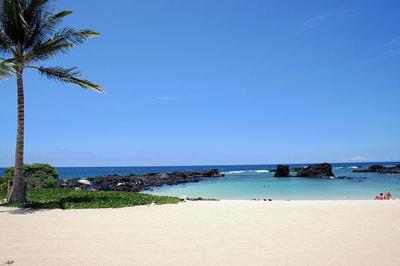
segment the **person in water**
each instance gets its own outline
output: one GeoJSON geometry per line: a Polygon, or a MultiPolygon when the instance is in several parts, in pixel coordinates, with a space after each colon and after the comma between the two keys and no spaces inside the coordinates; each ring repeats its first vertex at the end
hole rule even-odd
{"type": "Polygon", "coordinates": [[[393,199],[392,194],[388,191],[385,196],[385,199],[388,200],[392,200],[393,199]]]}
{"type": "Polygon", "coordinates": [[[383,193],[381,193],[375,197],[375,200],[385,200],[385,195],[384,197],[383,193]]]}

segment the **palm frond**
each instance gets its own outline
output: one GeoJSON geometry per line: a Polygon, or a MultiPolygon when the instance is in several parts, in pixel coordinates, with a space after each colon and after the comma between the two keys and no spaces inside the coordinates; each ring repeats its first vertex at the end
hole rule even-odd
{"type": "Polygon", "coordinates": [[[0,79],[9,78],[7,77],[13,76],[16,72],[16,66],[12,61],[8,60],[2,60],[4,61],[0,62],[0,79]]]}
{"type": "Polygon", "coordinates": [[[66,10],[55,14],[49,10],[49,5],[50,0],[3,0],[0,9],[0,28],[12,42],[16,50],[21,53],[30,49],[40,43],[44,42],[54,35],[57,27],[64,17],[72,13],[73,12],[66,10]]]}
{"type": "MultiPolygon", "coordinates": [[[[73,11],[65,10],[55,14],[49,6],[49,4],[52,0],[0,0],[0,53],[12,56],[12,62],[0,62],[0,78],[12,75],[18,67],[37,69],[41,74],[53,79],[63,82],[76,84],[84,88],[93,90],[102,93],[102,88],[88,80],[80,79],[80,72],[75,68],[47,67],[35,67],[27,65],[29,61],[37,61],[46,60],[63,53],[67,53],[71,49],[77,45],[84,43],[87,39],[99,35],[98,33],[87,29],[78,29],[68,28],[58,29],[62,19],[71,14],[73,11]]],[[[6,59],[0,57],[0,61],[6,59]]]]}
{"type": "Polygon", "coordinates": [[[73,13],[69,10],[65,10],[54,14],[49,12],[45,12],[39,19],[36,19],[41,22],[36,24],[33,30],[29,40],[26,41],[25,48],[29,49],[47,41],[49,39],[57,32],[57,27],[61,22],[63,18],[73,13]]]}
{"type": "Polygon", "coordinates": [[[7,36],[12,42],[15,50],[20,49],[26,34],[25,30],[26,28],[23,21],[20,20],[23,18],[24,11],[23,6],[24,1],[16,0],[3,0],[2,3],[0,13],[1,23],[2,29],[7,36]]]}
{"type": "Polygon", "coordinates": [[[47,6],[50,1],[48,0],[34,0],[26,1],[27,0],[23,1],[24,10],[26,10],[26,13],[29,14],[38,14],[44,12],[42,11],[46,11],[48,6],[47,6]]]}
{"type": "Polygon", "coordinates": [[[0,26],[0,51],[4,54],[15,54],[15,49],[14,49],[12,41],[11,41],[0,26]]]}
{"type": "Polygon", "coordinates": [[[39,43],[37,46],[33,47],[31,51],[25,57],[27,61],[33,61],[46,60],[63,53],[67,53],[70,49],[74,48],[75,45],[84,43],[88,39],[95,36],[99,35],[98,33],[88,29],[78,30],[70,28],[65,28],[54,34],[54,36],[43,43],[39,43]]]}
{"type": "Polygon", "coordinates": [[[43,26],[45,24],[46,18],[52,14],[48,11],[49,9],[49,0],[24,0],[24,8],[23,17],[29,26],[29,30],[27,30],[27,33],[24,39],[23,46],[25,50],[33,46],[36,41],[42,40],[46,35],[43,26]]]}
{"type": "Polygon", "coordinates": [[[43,75],[51,79],[54,79],[61,82],[66,83],[70,83],[75,84],[86,89],[94,90],[95,91],[99,93],[104,93],[104,90],[99,85],[95,84],[90,81],[78,78],[80,77],[80,73],[77,68],[48,67],[44,67],[42,66],[37,68],[38,71],[43,75]]]}
{"type": "Polygon", "coordinates": [[[73,11],[69,10],[65,10],[52,15],[54,14],[48,14],[50,15],[46,17],[46,21],[43,25],[42,28],[51,29],[55,29],[56,26],[61,22],[63,18],[73,13],[73,11]]]}

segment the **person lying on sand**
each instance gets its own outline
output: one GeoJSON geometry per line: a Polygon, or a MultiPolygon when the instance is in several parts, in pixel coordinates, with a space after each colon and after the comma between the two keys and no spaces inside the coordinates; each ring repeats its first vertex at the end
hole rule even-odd
{"type": "Polygon", "coordinates": [[[385,200],[385,195],[384,197],[383,193],[381,193],[375,197],[375,200],[385,200]]]}

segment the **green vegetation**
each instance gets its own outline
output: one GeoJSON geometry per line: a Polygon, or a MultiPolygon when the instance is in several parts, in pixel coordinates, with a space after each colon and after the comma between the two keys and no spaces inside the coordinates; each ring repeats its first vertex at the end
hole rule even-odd
{"type": "MultiPolygon", "coordinates": [[[[29,165],[24,165],[22,172],[23,178],[27,185],[27,189],[36,188],[54,188],[57,183],[57,179],[59,175],[53,167],[48,164],[31,164],[29,165]]],[[[0,190],[7,191],[8,182],[12,180],[14,176],[14,168],[8,168],[5,172],[3,177],[0,177],[0,190]]]]}
{"type": "Polygon", "coordinates": [[[79,209],[102,208],[116,208],[141,205],[153,204],[171,204],[180,202],[180,198],[174,197],[158,196],[140,193],[130,192],[115,192],[93,191],[88,191],[65,189],[55,188],[59,174],[53,167],[47,164],[33,164],[31,165],[24,165],[23,170],[23,177],[28,189],[27,196],[27,202],[22,204],[17,204],[5,203],[8,181],[12,180],[14,175],[14,168],[8,168],[5,172],[3,177],[0,177],[0,202],[1,206],[41,209],[79,209]]]}
{"type": "Polygon", "coordinates": [[[0,176],[0,195],[2,195],[2,194],[7,192],[7,190],[8,186],[6,178],[2,176],[0,176]]]}
{"type": "Polygon", "coordinates": [[[0,190],[0,202],[1,204],[3,202],[3,198],[5,201],[6,196],[6,192],[2,190],[0,190]]]}
{"type": "MultiPolygon", "coordinates": [[[[53,188],[49,189],[33,189],[28,191],[27,196],[27,203],[23,204],[11,204],[5,203],[0,206],[13,207],[33,208],[38,209],[80,209],[103,208],[116,208],[152,204],[174,204],[182,201],[176,197],[160,196],[131,192],[114,192],[92,191],[87,191],[64,189],[58,189],[53,188]]],[[[5,195],[4,192],[0,192],[0,197],[4,199],[5,195]]]]}

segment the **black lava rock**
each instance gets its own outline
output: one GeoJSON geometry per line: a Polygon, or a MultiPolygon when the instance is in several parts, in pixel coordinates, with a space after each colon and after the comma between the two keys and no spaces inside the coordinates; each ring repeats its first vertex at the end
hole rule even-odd
{"type": "Polygon", "coordinates": [[[299,169],[297,173],[297,177],[306,177],[317,178],[330,177],[334,177],[334,175],[332,171],[332,165],[328,163],[323,163],[321,164],[316,164],[308,166],[304,168],[299,169]]]}
{"type": "MultiPolygon", "coordinates": [[[[127,176],[111,175],[95,177],[88,179],[92,181],[92,187],[97,190],[102,191],[124,191],[137,192],[165,185],[173,185],[194,182],[198,182],[202,180],[225,176],[215,169],[202,172],[183,172],[161,173],[154,173],[142,175],[134,175],[132,174],[127,176]]],[[[63,188],[78,188],[83,186],[79,182],[80,178],[76,178],[74,179],[60,180],[58,183],[58,187],[63,188]]]]}
{"type": "Polygon", "coordinates": [[[290,172],[289,167],[288,165],[278,165],[275,171],[274,177],[288,177],[290,176],[290,172]]]}

